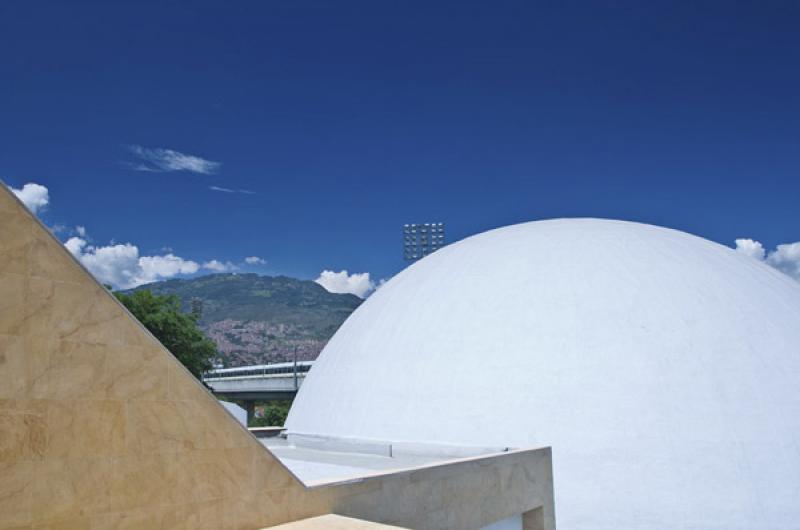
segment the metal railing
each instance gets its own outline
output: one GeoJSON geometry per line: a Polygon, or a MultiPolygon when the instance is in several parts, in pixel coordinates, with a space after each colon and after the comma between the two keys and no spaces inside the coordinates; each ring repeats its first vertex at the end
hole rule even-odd
{"type": "Polygon", "coordinates": [[[292,374],[296,376],[302,374],[309,372],[315,361],[299,361],[301,362],[278,363],[230,368],[216,369],[204,372],[202,376],[204,380],[215,380],[237,378],[258,378],[272,376],[279,376],[292,374]]]}

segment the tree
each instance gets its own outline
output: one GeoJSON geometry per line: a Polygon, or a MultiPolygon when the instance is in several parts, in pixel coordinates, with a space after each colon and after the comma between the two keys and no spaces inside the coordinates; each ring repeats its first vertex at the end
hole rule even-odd
{"type": "Polygon", "coordinates": [[[264,403],[263,412],[263,417],[255,418],[252,423],[254,427],[271,426],[283,426],[288,415],[289,409],[291,408],[292,400],[285,400],[281,401],[272,401],[264,403]]]}
{"type": "Polygon", "coordinates": [[[195,297],[190,300],[190,313],[194,319],[196,323],[199,322],[202,317],[203,309],[203,303],[202,299],[195,297]]]}
{"type": "Polygon", "coordinates": [[[211,368],[211,360],[217,353],[215,344],[205,336],[198,326],[199,315],[195,313],[185,313],[181,311],[180,299],[174,295],[155,295],[148,290],[140,290],[129,294],[117,292],[113,293],[137,319],[193,374],[199,379],[204,371],[211,368]]]}

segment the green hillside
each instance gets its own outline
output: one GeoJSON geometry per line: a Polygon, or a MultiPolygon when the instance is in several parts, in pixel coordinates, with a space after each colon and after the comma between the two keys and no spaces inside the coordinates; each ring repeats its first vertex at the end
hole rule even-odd
{"type": "Polygon", "coordinates": [[[201,328],[217,343],[224,364],[232,366],[291,360],[296,349],[300,360],[316,358],[326,342],[362,300],[352,294],[334,294],[312,281],[300,280],[283,276],[273,277],[254,274],[214,274],[191,279],[174,279],[141,286],[135,290],[148,289],[157,294],[174,294],[179,297],[185,310],[189,311],[193,299],[202,302],[201,328]]]}

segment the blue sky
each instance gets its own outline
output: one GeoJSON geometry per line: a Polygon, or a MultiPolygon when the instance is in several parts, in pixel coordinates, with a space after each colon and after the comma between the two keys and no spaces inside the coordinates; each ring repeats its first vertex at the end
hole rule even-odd
{"type": "MultiPolygon", "coordinates": [[[[314,279],[324,270],[369,273],[373,283],[402,269],[401,228],[407,222],[445,221],[450,241],[509,223],[563,216],[594,216],[634,220],[682,229],[731,246],[737,238],[753,238],[769,250],[800,240],[800,31],[800,3],[763,2],[735,5],[731,2],[169,2],[42,2],[30,0],[0,3],[0,178],[15,189],[32,182],[46,187],[48,203],[38,214],[65,240],[81,237],[80,255],[129,244],[137,249],[135,259],[170,255],[203,268],[204,263],[314,279]],[[245,257],[261,257],[266,264],[245,264],[245,257]]],[[[792,259],[800,244],[774,259],[792,259]]],[[[112,259],[111,252],[89,259],[112,259]]]]}

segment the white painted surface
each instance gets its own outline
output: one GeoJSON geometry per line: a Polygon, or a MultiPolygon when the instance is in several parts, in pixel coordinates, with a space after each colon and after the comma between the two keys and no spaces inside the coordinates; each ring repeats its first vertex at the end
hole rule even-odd
{"type": "Polygon", "coordinates": [[[306,373],[299,373],[296,382],[293,374],[272,374],[265,376],[252,376],[236,378],[226,378],[206,379],[205,381],[215,392],[223,395],[227,394],[246,393],[276,393],[283,392],[290,393],[295,391],[295,383],[298,388],[302,386],[306,373]]]}
{"type": "Polygon", "coordinates": [[[243,425],[247,428],[247,413],[245,409],[233,403],[220,400],[220,403],[243,425]]]}
{"type": "Polygon", "coordinates": [[[438,455],[428,456],[412,456],[390,457],[371,453],[349,452],[338,452],[334,450],[296,446],[279,437],[258,439],[262,444],[270,449],[272,453],[300,479],[306,484],[330,482],[360,477],[373,472],[405,469],[429,465],[446,460],[438,455]]]}
{"type": "Polygon", "coordinates": [[[481,234],[449,246],[416,263],[385,284],[350,317],[326,347],[295,401],[286,425],[290,432],[379,441],[484,446],[553,446],[557,519],[561,529],[662,529],[797,529],[800,521],[800,285],[767,266],[720,245],[681,232],[639,224],[599,220],[555,220],[518,225],[481,234]]]}
{"type": "Polygon", "coordinates": [[[510,517],[494,523],[483,527],[481,530],[522,530],[523,526],[522,515],[516,515],[511,517],[510,517]]]}

